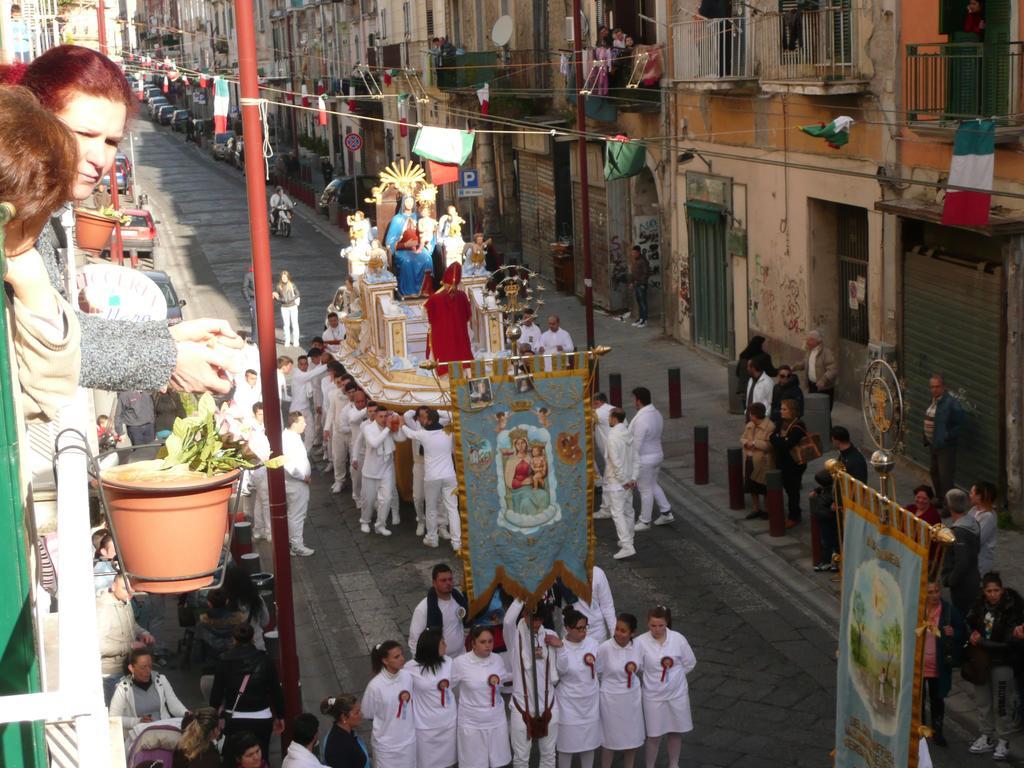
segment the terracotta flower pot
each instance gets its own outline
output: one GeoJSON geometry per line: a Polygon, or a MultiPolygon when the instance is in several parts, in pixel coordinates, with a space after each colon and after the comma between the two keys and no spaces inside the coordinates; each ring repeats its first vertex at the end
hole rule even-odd
{"type": "Polygon", "coordinates": [[[115,220],[91,212],[83,209],[75,209],[75,232],[76,242],[79,247],[84,249],[101,251],[107,247],[115,225],[115,220]]]}
{"type": "Polygon", "coordinates": [[[153,593],[179,593],[199,589],[212,583],[229,528],[229,500],[241,470],[208,477],[200,473],[178,473],[154,470],[148,461],[108,468],[101,473],[101,480],[111,521],[120,550],[118,554],[125,571],[133,575],[132,584],[137,591],[153,593]]]}

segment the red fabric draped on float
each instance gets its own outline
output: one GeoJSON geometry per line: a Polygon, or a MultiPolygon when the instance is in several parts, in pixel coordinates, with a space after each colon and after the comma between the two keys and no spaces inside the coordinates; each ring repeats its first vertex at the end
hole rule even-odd
{"type": "MultiPolygon", "coordinates": [[[[471,307],[468,297],[458,287],[461,280],[461,265],[453,262],[445,271],[442,287],[427,299],[425,307],[430,328],[427,345],[427,356],[440,363],[463,360],[471,360],[473,355],[469,337],[468,324],[471,318],[471,307]]],[[[447,373],[447,365],[438,365],[439,376],[447,373]]]]}

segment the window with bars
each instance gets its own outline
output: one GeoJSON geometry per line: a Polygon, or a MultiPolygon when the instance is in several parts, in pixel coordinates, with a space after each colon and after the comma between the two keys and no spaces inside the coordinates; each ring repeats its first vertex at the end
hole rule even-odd
{"type": "Polygon", "coordinates": [[[434,13],[432,8],[426,8],[426,28],[428,41],[433,39],[435,35],[434,28],[434,13]]]}
{"type": "Polygon", "coordinates": [[[838,268],[839,332],[842,339],[861,344],[867,344],[869,340],[868,315],[868,266],[869,256],[868,215],[866,209],[841,204],[836,206],[836,251],[838,258],[838,268]]]}

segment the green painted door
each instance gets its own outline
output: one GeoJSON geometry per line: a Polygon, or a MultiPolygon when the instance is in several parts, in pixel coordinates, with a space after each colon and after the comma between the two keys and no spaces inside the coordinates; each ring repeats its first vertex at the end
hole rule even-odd
{"type": "Polygon", "coordinates": [[[726,242],[725,223],[721,208],[710,204],[687,203],[690,263],[690,282],[694,339],[698,345],[718,354],[729,356],[732,352],[729,304],[729,292],[730,280],[726,242]]]}
{"type": "Polygon", "coordinates": [[[964,488],[977,480],[989,480],[1001,487],[1003,478],[1002,461],[1003,412],[1004,292],[1001,266],[988,262],[971,262],[910,252],[904,256],[904,276],[903,367],[900,375],[905,381],[909,406],[905,443],[907,452],[915,461],[927,467],[930,459],[928,448],[923,444],[923,418],[930,401],[928,385],[932,373],[942,373],[949,391],[960,400],[966,415],[966,428],[957,450],[956,482],[964,488]]]}

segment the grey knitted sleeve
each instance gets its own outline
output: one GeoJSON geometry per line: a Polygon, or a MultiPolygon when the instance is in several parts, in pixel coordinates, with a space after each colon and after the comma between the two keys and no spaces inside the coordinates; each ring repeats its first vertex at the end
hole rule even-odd
{"type": "Polygon", "coordinates": [[[78,312],[81,329],[81,370],[79,383],[83,387],[117,392],[129,390],[153,391],[166,387],[176,365],[177,351],[165,321],[150,321],[142,322],[107,319],[78,312]]]}

